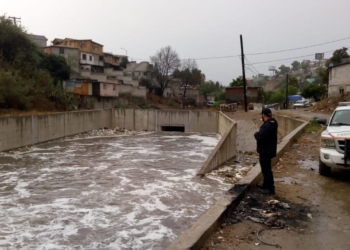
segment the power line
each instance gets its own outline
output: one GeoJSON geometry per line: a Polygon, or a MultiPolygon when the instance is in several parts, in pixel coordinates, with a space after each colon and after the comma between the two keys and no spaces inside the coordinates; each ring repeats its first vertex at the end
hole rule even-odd
{"type": "MultiPolygon", "coordinates": [[[[307,55],[306,55],[295,57],[281,59],[268,61],[258,62],[252,63],[252,65],[260,64],[265,63],[275,62],[294,59],[305,57],[310,56],[316,55],[314,54],[309,54],[307,55]]],[[[330,50],[332,51],[321,52],[323,53],[327,53],[334,52],[334,50],[330,50]]],[[[349,47],[344,47],[347,48],[349,47]]]]}
{"type": "MultiPolygon", "coordinates": [[[[345,37],[347,38],[344,38],[327,42],[313,45],[295,48],[291,49],[287,49],[283,50],[266,52],[259,53],[255,53],[245,54],[246,55],[262,55],[280,53],[285,52],[298,50],[315,47],[319,46],[333,43],[350,39],[350,37],[345,37]]],[[[192,58],[190,59],[199,60],[205,60],[220,59],[224,59],[231,58],[240,57],[240,55],[229,55],[225,56],[208,57],[198,58],[192,58]]],[[[285,59],[280,59],[283,60],[294,59],[306,56],[312,56],[315,54],[309,54],[311,55],[306,55],[298,57],[294,57],[285,59]]],[[[147,59],[133,59],[141,61],[144,60],[149,60],[147,59]]],[[[252,65],[255,64],[259,64],[264,62],[259,62],[257,63],[252,63],[252,65]]],[[[272,62],[277,61],[279,60],[275,60],[271,61],[266,61],[268,62],[272,62]]],[[[332,52],[334,51],[330,51],[326,52],[324,52],[322,53],[327,53],[332,52]]],[[[182,59],[182,61],[184,60],[188,60],[186,59],[182,59]]]]}
{"type": "Polygon", "coordinates": [[[333,43],[350,39],[350,37],[345,37],[347,38],[344,38],[328,42],[318,44],[307,46],[297,48],[281,50],[277,51],[273,51],[267,52],[258,53],[246,54],[247,55],[258,55],[271,54],[285,52],[298,50],[303,49],[315,47],[328,44],[333,43]]]}
{"type": "Polygon", "coordinates": [[[258,74],[259,76],[260,73],[250,62],[247,58],[246,55],[245,57],[247,61],[251,66],[258,74]]]}

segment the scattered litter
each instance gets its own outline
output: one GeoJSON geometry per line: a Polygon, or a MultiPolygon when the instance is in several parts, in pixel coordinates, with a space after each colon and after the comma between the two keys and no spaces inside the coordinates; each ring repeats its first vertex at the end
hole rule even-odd
{"type": "Polygon", "coordinates": [[[238,168],[230,166],[226,166],[219,169],[218,169],[206,174],[205,176],[222,182],[228,184],[234,184],[244,177],[249,170],[250,168],[245,167],[241,168],[238,168]]]}
{"type": "Polygon", "coordinates": [[[307,215],[308,218],[312,219],[312,216],[309,212],[307,215]]]}
{"type": "Polygon", "coordinates": [[[254,222],[259,223],[264,223],[264,221],[258,218],[253,217],[249,216],[248,216],[244,219],[248,219],[254,222]]]}
{"type": "Polygon", "coordinates": [[[271,200],[267,202],[269,205],[275,205],[279,203],[279,201],[277,200],[271,200]]]}
{"type": "Polygon", "coordinates": [[[281,202],[277,200],[271,200],[266,202],[268,203],[268,204],[272,206],[277,206],[281,208],[290,209],[290,205],[287,203],[281,202]]]}
{"type": "Polygon", "coordinates": [[[255,246],[259,246],[261,244],[259,243],[255,243],[255,246]]]}

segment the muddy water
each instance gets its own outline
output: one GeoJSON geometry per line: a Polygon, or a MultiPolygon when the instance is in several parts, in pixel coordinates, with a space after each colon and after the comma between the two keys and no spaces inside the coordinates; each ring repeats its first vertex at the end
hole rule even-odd
{"type": "Polygon", "coordinates": [[[184,230],[190,226],[222,193],[228,186],[213,180],[195,178],[196,173],[219,140],[218,135],[180,134],[168,133],[162,135],[154,134],[130,137],[98,138],[52,143],[35,147],[30,152],[0,157],[0,248],[73,249],[164,249],[184,230]]]}

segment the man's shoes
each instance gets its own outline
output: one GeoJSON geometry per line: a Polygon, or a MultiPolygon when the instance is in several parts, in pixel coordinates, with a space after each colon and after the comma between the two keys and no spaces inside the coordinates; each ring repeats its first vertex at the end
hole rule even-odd
{"type": "Polygon", "coordinates": [[[257,184],[256,187],[260,189],[268,189],[262,184],[257,184]]]}
{"type": "Polygon", "coordinates": [[[270,195],[275,195],[275,191],[273,190],[265,189],[260,191],[261,194],[270,195]]]}

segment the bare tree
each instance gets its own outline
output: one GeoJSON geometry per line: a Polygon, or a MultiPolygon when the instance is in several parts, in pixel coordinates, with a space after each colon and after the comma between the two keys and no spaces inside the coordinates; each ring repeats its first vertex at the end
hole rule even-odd
{"type": "Polygon", "coordinates": [[[183,96],[185,99],[187,88],[190,86],[196,85],[200,85],[202,79],[202,75],[200,70],[198,70],[198,66],[195,59],[185,59],[182,64],[180,70],[176,69],[173,74],[174,77],[180,79],[182,84],[182,88],[184,89],[183,96]]]}
{"type": "Polygon", "coordinates": [[[155,55],[150,58],[154,66],[154,75],[153,80],[158,84],[160,88],[160,92],[158,94],[162,96],[165,88],[166,88],[172,77],[172,73],[173,73],[175,69],[179,68],[181,64],[180,59],[176,51],[171,48],[171,46],[161,48],[159,51],[157,51],[155,55]]]}

